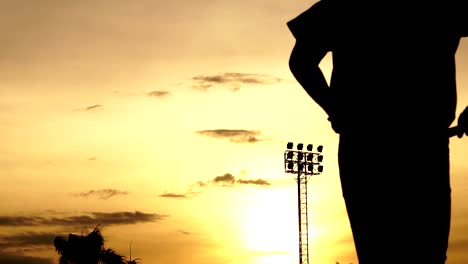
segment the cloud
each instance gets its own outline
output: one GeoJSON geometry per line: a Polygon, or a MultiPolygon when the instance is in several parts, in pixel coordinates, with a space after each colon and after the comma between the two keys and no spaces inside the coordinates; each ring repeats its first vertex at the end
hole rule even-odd
{"type": "MultiPolygon", "coordinates": [[[[196,182],[190,185],[188,190],[185,194],[177,193],[166,193],[158,195],[163,198],[186,199],[192,198],[197,195],[202,193],[208,188],[212,186],[231,187],[242,185],[250,185],[262,187],[269,186],[272,184],[266,180],[262,179],[236,179],[236,177],[230,173],[226,173],[223,175],[217,176],[210,180],[205,182],[201,181],[196,182]]],[[[246,171],[245,170],[240,173],[245,175],[246,171]]]]}
{"type": "Polygon", "coordinates": [[[185,235],[189,235],[192,233],[182,230],[178,230],[178,233],[185,235]]]}
{"type": "Polygon", "coordinates": [[[220,73],[215,75],[199,75],[191,78],[193,82],[192,88],[202,90],[206,90],[213,87],[218,86],[226,87],[230,88],[234,92],[239,90],[242,86],[263,85],[268,85],[278,83],[282,81],[282,79],[277,77],[272,76],[263,74],[242,73],[234,72],[228,72],[224,73],[220,73]]]}
{"type": "Polygon", "coordinates": [[[168,198],[175,198],[184,199],[189,198],[186,194],[182,194],[170,193],[167,193],[159,195],[159,197],[168,198]]]}
{"type": "Polygon", "coordinates": [[[16,216],[0,216],[0,226],[33,226],[40,225],[43,219],[42,217],[38,217],[30,216],[32,217],[16,216]]]}
{"type": "Polygon", "coordinates": [[[92,190],[85,192],[74,194],[74,196],[87,198],[90,197],[98,197],[96,198],[101,199],[105,200],[115,196],[122,195],[126,195],[129,193],[126,191],[122,191],[114,189],[106,188],[107,189],[92,190]]]}
{"type": "Polygon", "coordinates": [[[262,135],[260,131],[250,130],[241,130],[219,129],[215,129],[213,130],[204,130],[196,131],[197,134],[214,138],[219,139],[229,139],[229,141],[236,143],[255,143],[264,140],[258,137],[262,135]]]}
{"type": "Polygon", "coordinates": [[[150,97],[155,97],[159,98],[166,97],[170,95],[170,92],[166,91],[161,91],[155,90],[157,91],[152,91],[147,93],[146,95],[150,97]]]}
{"type": "Polygon", "coordinates": [[[251,180],[253,179],[247,180],[238,179],[240,180],[236,181],[240,184],[244,184],[257,185],[262,185],[266,186],[271,185],[268,181],[261,179],[251,180]]]}
{"type": "Polygon", "coordinates": [[[225,174],[221,176],[218,176],[213,179],[212,182],[217,183],[221,183],[234,184],[235,182],[235,178],[232,174],[228,173],[225,174]]]}
{"type": "Polygon", "coordinates": [[[115,212],[111,213],[95,212],[87,214],[67,216],[57,217],[29,216],[0,216],[0,226],[9,226],[13,227],[22,226],[70,226],[74,227],[81,226],[95,226],[99,224],[108,225],[121,225],[142,223],[155,222],[161,221],[167,217],[167,215],[157,214],[152,214],[136,211],[134,212],[115,212]]]}
{"type": "Polygon", "coordinates": [[[88,215],[84,215],[50,219],[48,222],[52,224],[56,224],[64,226],[75,226],[77,222],[83,225],[94,226],[98,224],[108,225],[138,224],[137,223],[155,222],[166,218],[166,215],[153,214],[149,214],[141,212],[135,211],[137,212],[119,212],[109,213],[95,212],[88,215]]]}
{"type": "Polygon", "coordinates": [[[193,187],[206,187],[207,185],[207,183],[200,181],[197,182],[191,185],[193,187]]]}
{"type": "Polygon", "coordinates": [[[95,110],[104,106],[97,104],[95,105],[89,106],[84,109],[84,110],[89,111],[95,110]]]}
{"type": "Polygon", "coordinates": [[[45,258],[28,256],[18,255],[11,253],[4,252],[0,252],[0,263],[17,264],[55,264],[56,260],[45,258]]]}
{"type": "Polygon", "coordinates": [[[27,233],[22,233],[11,235],[0,235],[0,246],[2,249],[9,248],[20,248],[40,246],[52,246],[54,238],[56,237],[56,233],[38,232],[25,232],[27,233]]]}
{"type": "Polygon", "coordinates": [[[271,183],[266,180],[262,179],[236,179],[236,177],[229,173],[219,176],[217,176],[210,181],[206,182],[205,182],[203,186],[214,185],[212,184],[217,185],[221,184],[221,186],[225,187],[229,187],[234,186],[237,184],[246,185],[267,186],[271,185],[271,183]]]}
{"type": "Polygon", "coordinates": [[[199,191],[192,191],[193,186],[200,187],[201,187],[205,186],[200,184],[205,184],[200,182],[193,185],[192,184],[192,188],[191,188],[185,193],[164,193],[159,195],[159,197],[165,198],[178,199],[190,199],[196,196],[201,193],[203,192],[199,191]]]}

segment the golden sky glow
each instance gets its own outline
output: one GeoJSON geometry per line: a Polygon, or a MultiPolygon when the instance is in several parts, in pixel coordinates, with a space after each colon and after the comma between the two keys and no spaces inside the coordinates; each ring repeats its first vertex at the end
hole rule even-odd
{"type": "MultiPolygon", "coordinates": [[[[331,129],[325,115],[294,80],[288,69],[288,58],[295,41],[286,26],[287,22],[310,6],[315,1],[215,1],[145,0],[133,1],[0,0],[0,180],[0,262],[21,263],[57,263],[58,257],[52,246],[53,235],[88,232],[100,221],[108,246],[127,256],[129,243],[133,242],[132,257],[142,258],[144,263],[175,263],[292,264],[298,262],[296,185],[292,176],[284,174],[282,157],[287,141],[325,145],[324,173],[309,183],[310,263],[328,264],[356,262],[352,239],[340,190],[336,157],[338,138],[331,129]],[[36,262],[27,262],[29,256],[36,262]]],[[[468,198],[468,140],[453,138],[451,142],[452,163],[453,219],[448,264],[466,263],[468,209],[465,202],[468,198]]],[[[468,104],[468,42],[463,40],[457,53],[458,113],[468,104]]],[[[331,57],[327,56],[320,66],[330,75],[331,57]]]]}

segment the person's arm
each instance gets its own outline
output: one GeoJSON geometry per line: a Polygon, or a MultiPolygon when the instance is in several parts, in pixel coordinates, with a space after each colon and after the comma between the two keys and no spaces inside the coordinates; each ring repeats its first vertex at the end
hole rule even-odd
{"type": "Polygon", "coordinates": [[[295,78],[299,83],[317,104],[330,116],[332,115],[331,98],[331,90],[319,66],[320,62],[327,53],[326,49],[318,47],[310,43],[299,40],[297,40],[290,57],[289,62],[289,67],[295,78]]]}
{"type": "Polygon", "coordinates": [[[468,107],[466,107],[462,113],[460,115],[458,119],[458,131],[457,135],[460,139],[463,135],[464,134],[468,136],[468,107]]]}
{"type": "Polygon", "coordinates": [[[320,62],[331,49],[333,31],[332,27],[333,13],[331,10],[331,2],[327,1],[319,1],[310,8],[288,23],[288,26],[295,38],[296,42],[289,59],[289,67],[293,75],[298,82],[305,90],[308,94],[329,116],[328,120],[331,121],[333,129],[338,133],[336,127],[335,108],[333,105],[335,101],[332,94],[333,90],[329,86],[319,66],[320,62]]]}

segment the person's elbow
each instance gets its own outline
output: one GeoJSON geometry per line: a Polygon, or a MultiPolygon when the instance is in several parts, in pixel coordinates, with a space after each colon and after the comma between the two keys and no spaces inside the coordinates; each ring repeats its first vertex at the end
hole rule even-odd
{"type": "Polygon", "coordinates": [[[304,60],[304,56],[301,56],[301,53],[297,46],[297,44],[293,49],[290,55],[289,62],[289,67],[290,71],[294,74],[300,72],[300,70],[303,66],[304,67],[305,62],[304,60]]]}
{"type": "Polygon", "coordinates": [[[291,72],[295,75],[310,71],[318,68],[320,62],[327,52],[326,50],[311,44],[309,46],[302,42],[296,42],[296,43],[290,55],[289,62],[289,68],[291,72]]]}

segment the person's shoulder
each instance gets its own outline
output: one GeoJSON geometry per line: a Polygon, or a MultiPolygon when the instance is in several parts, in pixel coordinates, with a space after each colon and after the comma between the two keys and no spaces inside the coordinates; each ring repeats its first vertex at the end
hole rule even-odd
{"type": "Polygon", "coordinates": [[[300,14],[299,14],[298,18],[317,19],[318,19],[329,16],[332,10],[336,4],[337,0],[319,0],[313,4],[307,9],[300,14]]]}
{"type": "Polygon", "coordinates": [[[337,0],[318,0],[318,1],[312,4],[305,12],[325,12],[337,6],[338,6],[341,1],[337,0]]]}
{"type": "Polygon", "coordinates": [[[339,5],[341,1],[337,0],[319,0],[311,6],[311,9],[323,11],[325,11],[338,6],[339,5]]]}
{"type": "Polygon", "coordinates": [[[287,22],[287,26],[293,34],[296,39],[300,38],[306,40],[304,39],[309,39],[312,37],[316,39],[325,39],[329,37],[330,32],[332,30],[336,15],[337,14],[333,11],[335,3],[339,2],[341,0],[319,0],[313,4],[307,9],[301,13],[291,20],[287,22]]]}

